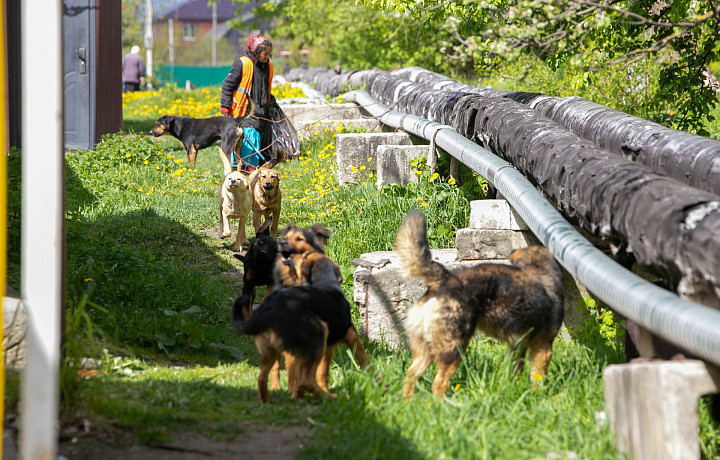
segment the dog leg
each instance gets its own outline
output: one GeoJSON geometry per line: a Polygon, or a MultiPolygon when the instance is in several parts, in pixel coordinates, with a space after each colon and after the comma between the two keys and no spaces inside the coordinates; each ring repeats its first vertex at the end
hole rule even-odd
{"type": "Polygon", "coordinates": [[[552,354],[552,342],[539,338],[535,338],[528,344],[529,352],[529,358],[531,362],[530,367],[531,371],[530,376],[532,382],[538,381],[542,380],[547,371],[547,367],[550,361],[552,354]]]}
{"type": "Polygon", "coordinates": [[[317,369],[315,376],[318,385],[324,392],[329,394],[328,385],[328,381],[329,369],[336,346],[337,345],[333,345],[326,348],[326,350],[322,357],[317,369]]]}
{"type": "Polygon", "coordinates": [[[407,371],[402,393],[403,397],[407,397],[412,396],[415,390],[415,384],[417,380],[427,368],[434,360],[434,356],[427,350],[417,350],[413,349],[413,359],[407,371]]]}
{"type": "Polygon", "coordinates": [[[280,360],[278,359],[273,365],[270,371],[270,390],[276,391],[281,389],[280,386],[279,371],[280,373],[280,360]]]}
{"type": "Polygon", "coordinates": [[[438,365],[438,370],[434,379],[432,389],[433,395],[442,399],[449,385],[451,377],[454,375],[461,362],[460,354],[457,349],[453,350],[453,351],[440,354],[437,359],[438,365]]]}
{"type": "MultiPolygon", "coordinates": [[[[253,209],[253,216],[252,223],[255,233],[257,233],[261,225],[261,221],[262,213],[260,210],[257,210],[253,209]]],[[[274,237],[277,235],[271,233],[271,236],[274,237]]],[[[275,222],[273,220],[273,226],[275,222]]]]}
{"type": "Polygon", "coordinates": [[[270,347],[263,346],[263,344],[258,345],[258,340],[256,340],[256,345],[258,349],[263,351],[263,352],[260,358],[260,372],[258,378],[258,395],[260,403],[273,402],[269,394],[267,386],[268,380],[268,375],[271,369],[278,360],[280,356],[278,351],[270,347]]]}
{"type": "Polygon", "coordinates": [[[191,144],[189,149],[187,149],[188,161],[191,166],[194,166],[196,161],[197,149],[195,145],[193,144],[192,146],[191,144]]]}
{"type": "Polygon", "coordinates": [[[239,219],[236,239],[234,247],[234,251],[238,252],[242,250],[243,247],[249,247],[250,243],[246,235],[246,230],[245,230],[248,214],[244,215],[241,215],[239,219]]]}
{"type": "Polygon", "coordinates": [[[272,215],[272,222],[270,231],[270,235],[273,237],[277,237],[277,230],[279,222],[280,208],[279,206],[277,209],[273,210],[272,215]]]}
{"type": "Polygon", "coordinates": [[[341,342],[345,343],[352,352],[356,360],[362,369],[370,364],[370,358],[366,353],[363,346],[362,342],[357,333],[354,327],[350,327],[341,342]]]}
{"type": "Polygon", "coordinates": [[[229,220],[224,214],[221,208],[220,213],[220,238],[222,239],[230,236],[231,232],[229,220]]]}
{"type": "Polygon", "coordinates": [[[297,391],[297,365],[296,361],[295,356],[289,353],[285,352],[284,354],[285,362],[285,366],[287,371],[288,377],[288,390],[292,395],[294,391],[297,391]]]}

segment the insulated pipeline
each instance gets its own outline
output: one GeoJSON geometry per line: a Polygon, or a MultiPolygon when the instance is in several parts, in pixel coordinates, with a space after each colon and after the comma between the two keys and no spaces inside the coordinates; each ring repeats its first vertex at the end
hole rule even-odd
{"type": "Polygon", "coordinates": [[[436,145],[482,176],[497,188],[543,244],[550,250],[561,265],[590,291],[617,312],[658,336],[698,357],[720,366],[720,311],[684,299],[641,278],[606,256],[580,235],[522,174],[510,164],[449,128],[419,117],[393,111],[373,99],[364,91],[347,92],[344,99],[358,104],[385,124],[426,139],[434,135],[436,145]]]}

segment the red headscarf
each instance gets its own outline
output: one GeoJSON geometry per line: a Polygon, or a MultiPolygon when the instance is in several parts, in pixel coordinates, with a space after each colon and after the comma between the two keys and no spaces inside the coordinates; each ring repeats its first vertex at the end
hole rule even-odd
{"type": "Polygon", "coordinates": [[[253,33],[249,38],[247,44],[247,49],[250,53],[254,53],[258,46],[266,40],[264,36],[258,33],[253,33]]]}

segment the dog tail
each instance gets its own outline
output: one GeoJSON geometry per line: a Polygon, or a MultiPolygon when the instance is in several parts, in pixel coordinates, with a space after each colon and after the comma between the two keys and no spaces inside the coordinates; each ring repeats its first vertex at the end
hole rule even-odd
{"type": "Polygon", "coordinates": [[[233,322],[240,332],[244,334],[249,334],[246,331],[246,321],[251,315],[252,306],[250,304],[250,297],[246,295],[241,295],[233,302],[232,313],[233,322]]]}
{"type": "Polygon", "coordinates": [[[255,104],[252,99],[253,98],[248,97],[247,99],[248,103],[248,107],[244,115],[238,119],[239,121],[239,125],[245,120],[250,118],[254,115],[255,109],[255,104]]]}
{"type": "Polygon", "coordinates": [[[403,272],[406,277],[421,277],[430,289],[436,289],[443,285],[452,274],[442,265],[432,260],[432,257],[426,236],[426,218],[421,212],[411,212],[406,217],[397,234],[395,248],[400,258],[403,272]]]}

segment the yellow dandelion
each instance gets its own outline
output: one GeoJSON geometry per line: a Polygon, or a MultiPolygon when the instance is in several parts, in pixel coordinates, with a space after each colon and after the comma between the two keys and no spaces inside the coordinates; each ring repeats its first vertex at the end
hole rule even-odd
{"type": "Polygon", "coordinates": [[[144,160],[143,164],[146,165],[150,164],[149,163],[149,161],[148,160],[144,160]]]}
{"type": "Polygon", "coordinates": [[[93,281],[92,278],[85,278],[84,281],[87,282],[93,281]]]}
{"type": "Polygon", "coordinates": [[[460,389],[461,385],[459,384],[460,383],[456,384],[453,390],[455,391],[453,392],[457,392],[460,389]]]}
{"type": "Polygon", "coordinates": [[[429,178],[429,182],[431,182],[435,180],[439,177],[439,174],[437,173],[433,173],[431,177],[429,178]]]}
{"type": "Polygon", "coordinates": [[[456,183],[455,179],[451,177],[448,181],[448,184],[453,185],[456,183]]]}
{"type": "Polygon", "coordinates": [[[537,374],[533,376],[533,380],[538,381],[538,382],[543,380],[543,375],[541,374],[537,374]]]}
{"type": "Polygon", "coordinates": [[[132,155],[130,153],[126,153],[126,158],[130,158],[132,155]]]}

